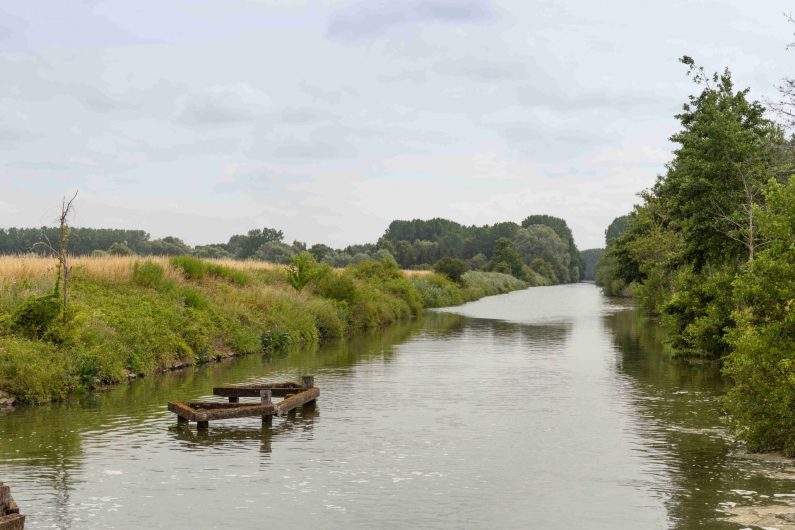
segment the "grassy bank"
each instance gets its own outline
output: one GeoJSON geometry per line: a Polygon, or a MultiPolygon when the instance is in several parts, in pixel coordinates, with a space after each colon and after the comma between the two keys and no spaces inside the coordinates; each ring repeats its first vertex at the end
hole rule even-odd
{"type": "Polygon", "coordinates": [[[265,263],[174,258],[105,257],[75,259],[70,287],[70,303],[64,319],[58,296],[53,296],[56,272],[54,260],[31,257],[0,257],[0,389],[23,402],[40,402],[63,399],[72,392],[115,383],[169,369],[236,355],[307,346],[416,316],[425,308],[456,304],[525,287],[524,283],[501,273],[467,272],[460,285],[433,273],[406,275],[391,261],[368,261],[339,270],[329,270],[299,292],[288,283],[284,267],[265,263]]]}

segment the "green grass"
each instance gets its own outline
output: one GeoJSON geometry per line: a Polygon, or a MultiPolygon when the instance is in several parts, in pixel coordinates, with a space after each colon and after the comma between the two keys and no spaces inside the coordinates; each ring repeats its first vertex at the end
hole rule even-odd
{"type": "Polygon", "coordinates": [[[175,257],[167,261],[131,261],[128,272],[106,276],[78,274],[70,284],[70,304],[66,319],[39,318],[35,308],[54,288],[51,279],[0,279],[0,389],[17,397],[20,401],[33,403],[63,399],[71,393],[125,381],[132,375],[143,376],[179,366],[206,362],[227,355],[293,349],[415,317],[426,307],[458,304],[487,295],[523,288],[525,284],[504,274],[471,272],[464,275],[463,288],[438,274],[406,277],[393,262],[365,262],[340,270],[330,270],[299,293],[287,284],[281,270],[236,269],[190,257],[175,257]],[[28,327],[16,325],[24,317],[37,323],[28,327]]]}

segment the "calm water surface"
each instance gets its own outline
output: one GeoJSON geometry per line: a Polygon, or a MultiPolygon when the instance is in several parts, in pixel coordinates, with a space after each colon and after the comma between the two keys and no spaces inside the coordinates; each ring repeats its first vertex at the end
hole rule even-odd
{"type": "Polygon", "coordinates": [[[32,528],[252,528],[290,526],[334,528],[741,528],[719,519],[727,506],[765,504],[787,500],[795,490],[795,471],[790,464],[750,457],[728,438],[720,418],[721,383],[715,367],[689,367],[669,360],[661,345],[659,330],[632,309],[606,299],[590,284],[530,289],[428,314],[424,319],[345,342],[280,357],[256,356],[146,379],[64,404],[20,409],[0,416],[0,480],[9,483],[32,528]],[[165,408],[167,400],[209,398],[213,385],[299,377],[312,372],[322,393],[317,409],[274,421],[271,431],[254,418],[212,423],[208,433],[179,427],[165,408]]]}

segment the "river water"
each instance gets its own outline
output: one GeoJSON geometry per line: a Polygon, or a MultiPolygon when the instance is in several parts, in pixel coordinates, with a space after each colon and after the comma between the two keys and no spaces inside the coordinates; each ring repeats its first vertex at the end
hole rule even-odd
{"type": "Polygon", "coordinates": [[[730,508],[785,503],[795,491],[795,469],[790,463],[746,455],[727,435],[720,414],[721,379],[715,366],[689,366],[669,360],[658,329],[630,307],[603,297],[592,284],[532,288],[428,314],[423,319],[317,349],[280,356],[254,356],[149,378],[65,403],[17,410],[0,415],[0,480],[9,484],[31,528],[253,528],[298,526],[310,528],[627,528],[742,528],[723,519],[730,508]],[[317,408],[274,420],[272,429],[263,429],[258,417],[212,423],[207,433],[180,426],[164,406],[170,400],[209,398],[213,385],[291,378],[313,373],[321,394],[317,408]]]}

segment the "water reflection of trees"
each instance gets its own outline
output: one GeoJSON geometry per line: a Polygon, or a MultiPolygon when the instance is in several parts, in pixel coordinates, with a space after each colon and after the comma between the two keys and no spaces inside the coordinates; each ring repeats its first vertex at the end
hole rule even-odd
{"type": "Polygon", "coordinates": [[[645,458],[659,460],[665,467],[672,481],[671,489],[665,491],[669,516],[678,528],[737,528],[716,520],[718,503],[728,500],[726,491],[737,488],[764,490],[763,477],[751,478],[731,460],[734,444],[727,439],[721,425],[719,396],[723,387],[717,364],[691,364],[672,358],[663,343],[664,335],[661,327],[633,310],[624,310],[605,317],[604,324],[612,336],[617,352],[618,371],[629,377],[633,391],[632,400],[638,411],[643,431],[645,458]]]}
{"type": "Polygon", "coordinates": [[[492,338],[504,344],[515,342],[528,349],[550,352],[560,351],[571,333],[572,325],[567,322],[558,322],[539,324],[526,324],[502,320],[473,318],[447,313],[440,312],[426,314],[425,321],[424,336],[448,339],[464,339],[477,337],[481,339],[487,339],[492,338]]]}

